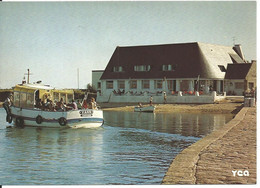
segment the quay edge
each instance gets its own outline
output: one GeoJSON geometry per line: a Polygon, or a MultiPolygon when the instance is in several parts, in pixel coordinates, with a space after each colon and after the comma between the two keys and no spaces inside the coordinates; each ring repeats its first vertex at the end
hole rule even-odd
{"type": "Polygon", "coordinates": [[[163,179],[162,184],[196,184],[196,178],[195,176],[197,163],[199,159],[200,153],[204,150],[210,145],[219,139],[220,139],[226,134],[234,127],[238,125],[244,118],[249,108],[245,107],[240,110],[240,112],[232,120],[219,129],[213,132],[207,136],[198,141],[182,151],[182,152],[178,154],[172,162],[170,166],[163,179]]]}

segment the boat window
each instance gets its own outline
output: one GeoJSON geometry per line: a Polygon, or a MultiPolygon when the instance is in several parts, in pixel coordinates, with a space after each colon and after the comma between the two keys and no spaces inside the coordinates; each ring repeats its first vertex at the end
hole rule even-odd
{"type": "Polygon", "coordinates": [[[66,94],[62,93],[60,93],[60,97],[63,98],[63,102],[66,103],[67,103],[66,94]]]}
{"type": "Polygon", "coordinates": [[[34,106],[34,97],[33,93],[27,93],[27,103],[26,107],[31,108],[35,107],[34,106]]]}
{"type": "Polygon", "coordinates": [[[20,93],[16,91],[14,93],[14,106],[15,106],[19,107],[20,105],[20,93]]]}
{"type": "Polygon", "coordinates": [[[27,105],[27,100],[26,102],[27,96],[26,98],[26,93],[22,93],[21,91],[20,96],[20,107],[26,107],[27,105]]]}
{"type": "Polygon", "coordinates": [[[35,101],[36,101],[40,98],[39,95],[39,90],[38,90],[36,91],[35,92],[35,101]]]}
{"type": "Polygon", "coordinates": [[[54,101],[58,102],[59,100],[59,93],[54,92],[53,95],[53,97],[54,101]]]}
{"type": "Polygon", "coordinates": [[[69,103],[72,102],[73,96],[72,94],[67,94],[68,101],[69,103]]]}

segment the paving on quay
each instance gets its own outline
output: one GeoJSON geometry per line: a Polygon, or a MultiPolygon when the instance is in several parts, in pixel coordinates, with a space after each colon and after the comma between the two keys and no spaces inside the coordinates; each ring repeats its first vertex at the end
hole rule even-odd
{"type": "Polygon", "coordinates": [[[236,117],[229,122],[220,129],[212,132],[212,133],[185,149],[179,154],[175,158],[169,168],[161,184],[256,184],[256,107],[245,107],[240,110],[236,117]]]}

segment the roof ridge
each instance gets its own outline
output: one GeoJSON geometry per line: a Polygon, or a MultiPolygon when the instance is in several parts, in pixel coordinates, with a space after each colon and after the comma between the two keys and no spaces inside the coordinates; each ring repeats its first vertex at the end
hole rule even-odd
{"type": "Polygon", "coordinates": [[[198,44],[198,42],[189,42],[185,43],[175,43],[161,44],[154,44],[140,45],[126,46],[117,46],[117,48],[124,48],[139,47],[147,47],[162,46],[166,46],[177,45],[181,45],[194,44],[198,44]]]}
{"type": "Polygon", "coordinates": [[[210,45],[217,46],[225,47],[229,47],[233,48],[233,46],[225,45],[219,44],[215,44],[202,42],[196,42],[199,44],[197,45],[202,44],[210,45]]]}
{"type": "Polygon", "coordinates": [[[162,46],[168,46],[177,45],[175,46],[180,45],[196,44],[198,45],[202,44],[207,45],[219,46],[224,47],[229,47],[233,48],[233,46],[219,44],[205,43],[207,42],[193,41],[195,42],[191,42],[175,43],[171,43],[165,44],[163,43],[159,44],[155,44],[139,45],[134,45],[126,46],[124,45],[115,47],[118,48],[130,48],[134,47],[132,48],[141,47],[147,47],[162,46]]]}

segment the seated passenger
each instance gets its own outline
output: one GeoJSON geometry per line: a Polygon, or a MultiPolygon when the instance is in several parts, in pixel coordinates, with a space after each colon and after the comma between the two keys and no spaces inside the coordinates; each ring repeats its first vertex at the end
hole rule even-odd
{"type": "Polygon", "coordinates": [[[97,109],[97,105],[94,98],[92,96],[91,101],[91,109],[97,109]]]}
{"type": "Polygon", "coordinates": [[[37,99],[36,102],[35,108],[36,107],[37,108],[41,108],[42,106],[41,99],[37,99]]]}
{"type": "Polygon", "coordinates": [[[82,108],[87,109],[88,107],[87,99],[84,98],[82,104],[82,108]]]}
{"type": "Polygon", "coordinates": [[[47,107],[48,111],[56,111],[54,107],[54,105],[52,101],[50,99],[47,106],[48,108],[47,107]]]}
{"type": "Polygon", "coordinates": [[[77,105],[78,109],[82,109],[82,105],[78,99],[77,101],[77,105]]]}
{"type": "Polygon", "coordinates": [[[71,106],[73,109],[74,110],[78,110],[78,108],[76,102],[75,103],[74,99],[72,99],[72,103],[71,106]]]}
{"type": "Polygon", "coordinates": [[[61,98],[59,102],[56,103],[56,110],[61,111],[65,111],[66,107],[63,101],[63,98],[61,98]]]}

